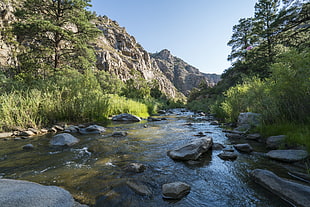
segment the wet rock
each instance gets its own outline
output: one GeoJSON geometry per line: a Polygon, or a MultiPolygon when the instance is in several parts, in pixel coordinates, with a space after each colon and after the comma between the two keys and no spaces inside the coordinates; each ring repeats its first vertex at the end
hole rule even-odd
{"type": "Polygon", "coordinates": [[[203,138],[197,139],[185,145],[173,150],[167,152],[167,155],[171,158],[175,160],[196,160],[204,153],[208,151],[211,146],[212,146],[213,142],[212,138],[208,137],[207,138],[203,138]]]}
{"type": "Polygon", "coordinates": [[[34,149],[34,146],[31,144],[27,144],[23,146],[23,149],[26,150],[30,150],[34,149]]]}
{"type": "Polygon", "coordinates": [[[212,125],[219,125],[219,122],[217,121],[213,121],[209,124],[212,125]]]}
{"type": "Polygon", "coordinates": [[[221,150],[226,147],[222,144],[218,143],[213,143],[212,148],[212,150],[221,150]]]}
{"type": "Polygon", "coordinates": [[[85,128],[79,128],[79,133],[84,134],[100,134],[104,132],[105,132],[105,128],[101,126],[95,125],[91,125],[85,128]]]}
{"type": "Polygon", "coordinates": [[[138,194],[145,196],[149,196],[152,195],[152,191],[145,185],[144,184],[131,181],[127,181],[126,184],[133,190],[138,194]]]}
{"type": "Polygon", "coordinates": [[[24,131],[22,131],[17,135],[20,136],[33,136],[36,134],[32,131],[28,130],[24,131]]]}
{"type": "Polygon", "coordinates": [[[69,133],[75,133],[79,132],[79,127],[77,126],[67,126],[66,128],[65,126],[64,132],[69,133]]]}
{"type": "Polygon", "coordinates": [[[251,172],[252,177],[254,178],[255,182],[261,185],[270,191],[279,196],[284,200],[285,200],[289,202],[295,206],[309,207],[310,205],[310,187],[308,186],[293,182],[279,177],[272,172],[267,170],[257,169],[256,169],[251,172]]]}
{"type": "Polygon", "coordinates": [[[237,133],[228,133],[226,134],[225,135],[225,136],[231,139],[241,139],[245,137],[241,134],[237,133]]]}
{"type": "Polygon", "coordinates": [[[197,133],[199,134],[193,135],[196,136],[201,137],[205,137],[206,135],[202,132],[197,133]]]}
{"type": "Polygon", "coordinates": [[[53,128],[54,128],[58,131],[64,131],[64,128],[58,125],[54,125],[53,128]]]}
{"type": "Polygon", "coordinates": [[[66,206],[71,207],[75,205],[77,206],[73,198],[69,192],[61,188],[54,186],[44,186],[36,183],[25,181],[20,180],[0,179],[0,207],[10,207],[14,206],[23,207],[27,207],[32,206],[30,207],[53,206],[66,206]]]}
{"type": "Polygon", "coordinates": [[[232,161],[237,159],[238,155],[236,153],[227,151],[225,151],[221,153],[218,155],[222,160],[228,160],[232,161]]]}
{"type": "Polygon", "coordinates": [[[112,120],[115,121],[129,121],[136,122],[140,122],[141,120],[140,118],[134,115],[125,113],[123,114],[121,114],[113,117],[112,120]]]}
{"type": "Polygon", "coordinates": [[[258,141],[261,137],[262,136],[258,133],[254,133],[256,134],[250,134],[246,135],[246,139],[250,140],[254,140],[258,141]]]}
{"type": "Polygon", "coordinates": [[[28,131],[30,131],[34,133],[35,134],[39,134],[41,132],[37,129],[33,128],[28,128],[28,131]]]}
{"type": "Polygon", "coordinates": [[[40,130],[40,132],[44,134],[48,133],[48,129],[47,129],[44,128],[40,130]]]}
{"type": "Polygon", "coordinates": [[[168,199],[180,199],[187,195],[190,191],[191,189],[190,185],[187,184],[183,182],[176,182],[172,183],[163,184],[162,189],[163,198],[168,199]]]}
{"type": "Polygon", "coordinates": [[[310,174],[307,174],[294,171],[292,171],[288,173],[289,175],[301,181],[305,182],[310,183],[310,174]]]}
{"type": "Polygon", "coordinates": [[[168,113],[164,110],[160,110],[159,109],[158,114],[165,114],[168,113]]]}
{"type": "Polygon", "coordinates": [[[22,139],[21,137],[16,137],[15,136],[14,141],[18,141],[22,139]]]}
{"type": "Polygon", "coordinates": [[[266,141],[266,145],[267,149],[271,149],[275,150],[276,149],[280,149],[278,148],[282,145],[280,144],[283,144],[285,139],[285,135],[277,135],[279,136],[274,136],[268,137],[266,141]]]}
{"type": "Polygon", "coordinates": [[[57,129],[54,127],[50,127],[52,128],[48,129],[48,132],[55,133],[57,133],[57,129]]]}
{"type": "Polygon", "coordinates": [[[146,166],[140,163],[130,163],[130,164],[126,166],[125,170],[131,172],[140,173],[145,171],[146,170],[146,166]]]}
{"type": "Polygon", "coordinates": [[[80,140],[70,134],[66,133],[61,133],[63,134],[59,134],[54,136],[53,137],[50,141],[50,145],[55,146],[71,146],[78,143],[79,141],[80,140]]]}
{"type": "Polygon", "coordinates": [[[161,121],[163,119],[159,118],[150,117],[149,116],[147,120],[150,122],[152,122],[155,121],[153,122],[157,121],[161,121]]]}
{"type": "Polygon", "coordinates": [[[10,137],[14,134],[11,132],[2,132],[4,133],[0,133],[0,138],[5,138],[10,137]]]}
{"type": "Polygon", "coordinates": [[[303,160],[307,158],[308,156],[308,155],[307,151],[303,150],[271,150],[273,151],[269,151],[266,155],[268,158],[280,161],[287,162],[295,162],[303,160]]]}
{"type": "Polygon", "coordinates": [[[115,131],[117,132],[113,132],[112,135],[114,137],[120,137],[127,136],[128,133],[124,131],[115,131]]]}
{"type": "Polygon", "coordinates": [[[246,143],[244,144],[238,144],[234,145],[235,149],[236,149],[241,152],[248,153],[249,153],[253,151],[253,149],[250,144],[246,143]]]}

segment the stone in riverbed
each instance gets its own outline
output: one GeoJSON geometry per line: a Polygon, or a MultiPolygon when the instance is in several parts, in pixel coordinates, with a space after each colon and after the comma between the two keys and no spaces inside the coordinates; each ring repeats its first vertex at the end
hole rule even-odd
{"type": "Polygon", "coordinates": [[[150,189],[145,185],[141,183],[131,181],[127,181],[126,184],[134,191],[138,194],[145,196],[149,196],[153,194],[152,193],[150,189]]]}
{"type": "Polygon", "coordinates": [[[30,150],[34,149],[34,146],[31,144],[27,144],[23,146],[23,149],[26,150],[30,150]]]}
{"type": "Polygon", "coordinates": [[[236,153],[227,151],[225,151],[221,153],[218,155],[222,160],[228,160],[232,161],[236,160],[238,155],[236,153]]]}
{"type": "Polygon", "coordinates": [[[112,135],[114,137],[122,137],[127,136],[128,133],[125,131],[115,131],[117,132],[113,132],[112,135]]]}
{"type": "Polygon", "coordinates": [[[274,136],[268,137],[266,141],[267,149],[271,149],[274,150],[279,148],[284,141],[285,139],[285,135],[277,135],[279,136],[274,136]]]}
{"type": "Polygon", "coordinates": [[[168,199],[180,199],[185,196],[189,193],[191,189],[190,185],[187,184],[182,182],[175,182],[173,183],[168,183],[163,185],[162,188],[163,198],[168,199]]]}
{"type": "Polygon", "coordinates": [[[248,153],[249,153],[253,151],[253,149],[250,144],[246,143],[244,144],[238,144],[234,145],[235,149],[236,149],[241,152],[248,153]]]}
{"type": "Polygon", "coordinates": [[[266,155],[268,158],[280,161],[287,162],[295,162],[303,160],[307,158],[308,156],[308,152],[304,150],[273,150],[266,153],[266,155]]]}
{"type": "Polygon", "coordinates": [[[169,157],[175,160],[197,160],[201,155],[209,150],[212,146],[213,142],[212,138],[208,137],[207,138],[203,138],[197,139],[183,146],[173,150],[168,151],[167,154],[169,157]]]}
{"type": "Polygon", "coordinates": [[[131,163],[125,167],[125,170],[131,172],[140,173],[145,171],[146,169],[145,165],[144,165],[140,163],[131,163]]]}
{"type": "Polygon", "coordinates": [[[0,179],[0,207],[10,207],[14,206],[23,207],[37,207],[50,206],[74,207],[72,206],[79,207],[86,205],[81,205],[76,203],[73,198],[69,192],[59,187],[53,186],[46,186],[31,182],[19,180],[0,179]]]}
{"type": "Polygon", "coordinates": [[[82,134],[100,134],[104,132],[105,132],[105,128],[101,126],[95,125],[91,125],[85,128],[79,128],[79,132],[82,134]]]}
{"type": "Polygon", "coordinates": [[[50,145],[55,146],[71,146],[78,143],[79,141],[80,140],[70,134],[66,133],[61,133],[63,134],[59,134],[54,136],[53,137],[50,141],[50,145]]]}
{"type": "Polygon", "coordinates": [[[123,114],[121,114],[113,117],[112,120],[113,121],[129,121],[136,122],[140,122],[141,120],[140,118],[134,115],[125,113],[123,114]]]}
{"type": "Polygon", "coordinates": [[[308,186],[293,182],[279,177],[272,172],[267,170],[257,169],[256,169],[251,172],[252,177],[254,178],[255,182],[261,185],[270,191],[279,196],[284,200],[288,201],[289,202],[295,206],[309,207],[310,205],[310,187],[308,186]]]}

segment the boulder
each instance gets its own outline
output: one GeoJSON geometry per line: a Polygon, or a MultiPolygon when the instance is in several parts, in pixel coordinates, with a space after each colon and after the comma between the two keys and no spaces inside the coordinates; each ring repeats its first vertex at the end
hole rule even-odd
{"type": "Polygon", "coordinates": [[[231,161],[236,160],[238,155],[236,153],[228,151],[225,151],[217,155],[223,160],[229,160],[231,161]]]}
{"type": "Polygon", "coordinates": [[[55,146],[71,146],[79,142],[79,139],[78,139],[70,134],[66,133],[61,133],[63,134],[59,134],[54,136],[53,137],[50,141],[50,145],[55,146]]]}
{"type": "Polygon", "coordinates": [[[252,152],[253,150],[253,149],[250,144],[246,143],[244,144],[238,144],[234,145],[234,148],[241,152],[248,153],[252,152]]]}
{"type": "Polygon", "coordinates": [[[112,120],[115,121],[129,121],[136,122],[140,122],[141,120],[140,118],[134,115],[125,113],[123,114],[121,114],[113,117],[112,120]]]}
{"type": "Polygon", "coordinates": [[[295,162],[303,160],[307,158],[308,156],[308,152],[304,150],[273,150],[266,153],[266,155],[268,158],[280,161],[287,162],[295,162]]]}
{"type": "Polygon", "coordinates": [[[95,125],[91,125],[85,128],[79,128],[79,132],[82,134],[100,134],[104,132],[105,132],[105,128],[101,126],[95,125]]]}
{"type": "Polygon", "coordinates": [[[221,150],[226,147],[222,144],[218,143],[213,143],[212,148],[212,150],[221,150]]]}
{"type": "Polygon", "coordinates": [[[266,141],[266,145],[267,149],[270,149],[274,150],[279,148],[282,143],[283,143],[285,139],[285,135],[277,135],[279,136],[274,136],[268,137],[266,141]]]}
{"type": "Polygon", "coordinates": [[[210,147],[212,147],[213,142],[212,138],[208,137],[207,138],[203,138],[197,139],[185,145],[173,150],[167,152],[167,155],[171,158],[175,160],[196,160],[204,153],[208,151],[210,147]]]}
{"type": "Polygon", "coordinates": [[[0,179],[0,207],[10,207],[14,206],[23,207],[41,207],[45,206],[64,207],[83,206],[81,205],[77,205],[73,198],[69,192],[61,188],[54,186],[46,186],[31,182],[19,180],[0,179]]]}
{"type": "Polygon", "coordinates": [[[166,114],[167,113],[166,110],[159,110],[158,113],[161,114],[166,114]]]}
{"type": "Polygon", "coordinates": [[[140,163],[130,163],[130,164],[126,166],[125,170],[131,172],[140,173],[145,171],[146,169],[145,165],[144,165],[140,163]]]}
{"type": "Polygon", "coordinates": [[[145,196],[149,196],[153,194],[152,193],[150,189],[145,185],[144,184],[131,181],[127,181],[126,184],[134,191],[138,194],[145,196]]]}
{"type": "Polygon", "coordinates": [[[267,170],[257,169],[256,169],[251,172],[252,177],[254,178],[255,182],[261,185],[276,195],[280,196],[282,199],[287,201],[295,206],[309,207],[310,205],[310,186],[308,186],[293,182],[279,177],[272,172],[267,170]]]}
{"type": "Polygon", "coordinates": [[[168,199],[180,199],[185,196],[190,192],[191,188],[188,184],[181,182],[175,182],[173,183],[169,183],[165,184],[162,186],[162,190],[163,198],[168,199]]]}
{"type": "Polygon", "coordinates": [[[240,113],[238,117],[238,128],[237,126],[236,130],[241,131],[247,131],[254,127],[258,127],[261,123],[262,118],[261,114],[249,112],[245,112],[247,113],[240,113]]]}

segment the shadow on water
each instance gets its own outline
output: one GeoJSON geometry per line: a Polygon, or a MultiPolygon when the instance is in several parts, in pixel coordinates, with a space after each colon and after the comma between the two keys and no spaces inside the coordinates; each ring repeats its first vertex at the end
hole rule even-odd
{"type": "Polygon", "coordinates": [[[240,153],[236,161],[223,161],[217,156],[221,151],[210,151],[202,156],[197,161],[181,162],[174,161],[167,156],[167,151],[187,143],[197,138],[197,133],[202,132],[206,135],[212,137],[214,142],[221,143],[227,145],[229,142],[220,128],[203,119],[199,120],[192,119],[193,113],[176,111],[174,113],[165,116],[166,120],[156,122],[124,123],[112,123],[107,126],[107,131],[102,135],[74,135],[80,139],[79,143],[71,148],[62,149],[49,147],[49,141],[52,135],[48,135],[27,140],[13,141],[15,140],[2,141],[0,148],[0,172],[7,178],[28,180],[43,184],[60,186],[70,191],[77,200],[92,206],[179,206],[247,206],[265,206],[278,207],[289,206],[275,196],[256,185],[249,177],[249,172],[256,168],[272,169],[276,173],[281,173],[283,167],[256,154],[248,155],[240,153]],[[166,183],[180,181],[191,184],[191,192],[184,198],[176,201],[166,200],[162,198],[161,186],[166,183]],[[126,165],[133,162],[143,163],[147,168],[143,173],[132,173],[125,170],[126,165]],[[138,193],[129,186],[128,181],[148,190],[148,194],[138,193]],[[112,137],[113,131],[127,131],[128,135],[124,137],[112,137]],[[23,151],[22,146],[31,142],[35,147],[33,151],[23,151]]]}

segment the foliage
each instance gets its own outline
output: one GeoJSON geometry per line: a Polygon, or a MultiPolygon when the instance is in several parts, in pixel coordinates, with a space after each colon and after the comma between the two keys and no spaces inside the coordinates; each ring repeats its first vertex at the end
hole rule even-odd
{"type": "Polygon", "coordinates": [[[23,73],[31,74],[37,76],[47,76],[51,73],[65,67],[70,67],[81,70],[92,67],[95,61],[95,56],[93,50],[90,46],[90,41],[94,39],[99,32],[90,21],[93,17],[90,12],[84,9],[90,5],[88,0],[63,1],[61,0],[50,1],[30,0],[25,0],[22,7],[16,11],[15,16],[21,20],[14,23],[13,30],[16,35],[18,40],[21,44],[21,53],[18,55],[21,66],[16,72],[16,74],[23,73]]]}

